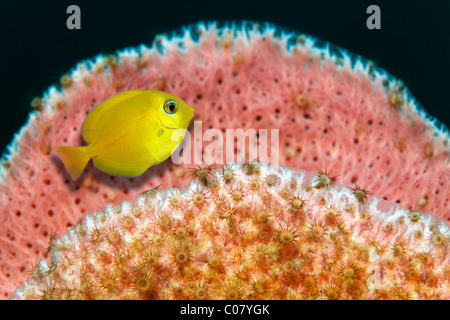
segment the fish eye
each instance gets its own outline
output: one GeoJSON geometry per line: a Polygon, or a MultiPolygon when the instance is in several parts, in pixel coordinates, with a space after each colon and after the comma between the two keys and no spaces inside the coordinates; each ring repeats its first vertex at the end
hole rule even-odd
{"type": "Polygon", "coordinates": [[[179,109],[179,105],[177,101],[171,99],[164,102],[163,109],[166,114],[171,115],[175,114],[178,110],[179,109]]]}

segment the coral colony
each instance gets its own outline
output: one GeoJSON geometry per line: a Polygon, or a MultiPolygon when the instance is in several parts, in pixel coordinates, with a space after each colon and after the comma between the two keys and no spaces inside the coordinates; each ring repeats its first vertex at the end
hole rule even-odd
{"type": "Polygon", "coordinates": [[[187,189],[169,189],[164,192],[153,189],[145,192],[134,201],[108,206],[82,218],[59,239],[51,238],[46,258],[35,265],[27,281],[16,292],[14,298],[23,299],[290,299],[411,299],[449,298],[450,269],[447,239],[445,233],[450,230],[445,223],[423,213],[403,209],[398,205],[374,198],[369,198],[365,190],[357,188],[351,189],[336,184],[331,176],[321,171],[315,176],[306,171],[264,165],[257,163],[229,164],[215,171],[209,168],[192,171],[192,181],[187,189]]]}
{"type": "Polygon", "coordinates": [[[449,176],[449,141],[447,129],[427,115],[402,84],[372,63],[319,40],[271,25],[244,22],[232,24],[202,23],[186,27],[169,35],[158,36],[151,47],[142,46],[80,63],[68,74],[63,76],[59,87],[53,87],[31,104],[36,108],[25,127],[16,136],[2,162],[1,177],[0,287],[3,298],[81,298],[158,298],[278,299],[323,298],[336,299],[383,298],[414,299],[449,298],[449,176]],[[203,135],[196,134],[192,123],[181,157],[207,150],[209,145],[223,140],[223,153],[214,153],[215,164],[175,164],[170,160],[150,169],[140,177],[129,179],[108,176],[89,165],[78,180],[72,181],[55,153],[54,145],[82,145],[80,127],[91,107],[120,92],[135,89],[165,90],[195,107],[194,121],[201,122],[203,135]],[[231,145],[225,138],[227,129],[253,130],[253,147],[266,139],[269,147],[279,142],[279,153],[267,155],[279,157],[279,169],[253,160],[242,145],[231,145]],[[213,135],[207,134],[209,129],[217,129],[213,135]]]}

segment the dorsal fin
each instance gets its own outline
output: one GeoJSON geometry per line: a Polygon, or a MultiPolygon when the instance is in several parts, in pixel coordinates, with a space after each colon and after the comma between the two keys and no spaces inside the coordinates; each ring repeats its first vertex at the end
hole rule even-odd
{"type": "Polygon", "coordinates": [[[133,119],[137,119],[150,109],[151,103],[146,95],[144,90],[133,90],[131,91],[126,91],[116,95],[106,100],[92,109],[87,116],[82,128],[82,133],[84,140],[88,143],[94,142],[100,134],[107,136],[111,133],[119,133],[133,126],[134,122],[132,121],[126,121],[131,115],[133,119]]]}

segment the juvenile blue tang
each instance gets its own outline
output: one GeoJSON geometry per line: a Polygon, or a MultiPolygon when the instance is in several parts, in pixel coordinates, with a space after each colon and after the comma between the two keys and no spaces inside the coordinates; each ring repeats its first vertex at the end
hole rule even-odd
{"type": "Polygon", "coordinates": [[[165,92],[149,90],[134,90],[123,92],[112,97],[93,108],[87,116],[82,128],[82,135],[88,146],[74,147],[58,146],[56,150],[72,178],[76,179],[80,176],[91,157],[95,166],[100,170],[111,175],[125,177],[133,177],[141,175],[150,167],[167,159],[184,138],[182,137],[172,142],[172,134],[177,128],[186,130],[193,116],[194,109],[177,97],[165,92]]]}

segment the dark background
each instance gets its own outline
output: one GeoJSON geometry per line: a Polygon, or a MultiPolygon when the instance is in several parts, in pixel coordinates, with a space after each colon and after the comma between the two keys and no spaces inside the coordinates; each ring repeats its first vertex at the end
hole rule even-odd
{"type": "Polygon", "coordinates": [[[425,109],[444,124],[450,128],[449,94],[450,90],[450,1],[442,0],[412,1],[368,1],[364,0],[344,1],[306,0],[288,1],[279,0],[271,1],[190,0],[184,1],[167,0],[155,1],[69,1],[62,0],[33,2],[21,1],[9,2],[0,6],[0,33],[1,37],[0,64],[0,127],[2,131],[0,138],[0,152],[11,142],[14,134],[26,123],[32,98],[41,95],[49,86],[59,83],[60,76],[67,72],[80,61],[91,58],[100,53],[112,53],[120,49],[144,43],[150,45],[154,35],[202,20],[236,20],[240,19],[273,22],[315,36],[370,59],[397,78],[402,80],[425,109]],[[66,25],[66,8],[71,4],[77,4],[81,10],[81,30],[67,30],[66,25]],[[381,30],[370,30],[366,29],[367,7],[373,3],[381,8],[381,30]]]}

